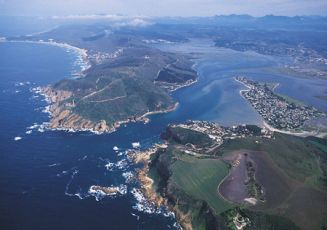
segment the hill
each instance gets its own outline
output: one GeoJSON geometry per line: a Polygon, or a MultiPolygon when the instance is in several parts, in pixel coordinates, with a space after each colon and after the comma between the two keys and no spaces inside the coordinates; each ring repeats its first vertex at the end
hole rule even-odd
{"type": "MultiPolygon", "coordinates": [[[[146,115],[153,113],[160,113],[174,110],[178,104],[172,100],[171,91],[190,84],[196,80],[198,74],[192,68],[192,62],[189,57],[179,54],[163,52],[146,44],[143,40],[145,35],[128,33],[124,30],[116,29],[109,26],[99,25],[66,25],[47,32],[30,36],[11,38],[15,40],[22,40],[47,42],[51,44],[68,44],[86,50],[91,67],[85,70],[79,78],[62,80],[48,87],[43,88],[43,92],[52,103],[50,110],[52,117],[49,127],[55,129],[90,130],[100,132],[112,132],[123,123],[134,121],[148,122],[146,115]]],[[[155,38],[161,34],[153,34],[155,38]]]]}
{"type": "Polygon", "coordinates": [[[243,225],[242,229],[320,229],[326,226],[327,214],[325,205],[327,200],[326,185],[326,155],[324,151],[327,145],[326,140],[312,137],[304,138],[284,134],[276,133],[270,138],[266,136],[249,134],[238,138],[225,139],[215,155],[208,155],[200,151],[195,154],[189,149],[194,145],[194,152],[198,150],[200,145],[208,143],[208,134],[199,132],[185,128],[168,128],[169,134],[162,135],[169,141],[167,147],[159,150],[154,153],[149,164],[149,175],[155,182],[154,186],[157,192],[167,199],[168,204],[175,212],[182,225],[186,229],[235,229],[243,225]]]}

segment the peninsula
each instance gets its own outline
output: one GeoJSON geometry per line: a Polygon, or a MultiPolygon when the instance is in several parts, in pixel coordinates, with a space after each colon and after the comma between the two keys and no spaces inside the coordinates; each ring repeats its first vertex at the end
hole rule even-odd
{"type": "Polygon", "coordinates": [[[62,26],[47,32],[30,36],[24,36],[7,39],[11,41],[20,41],[39,42],[49,44],[64,44],[68,47],[75,47],[83,52],[83,59],[88,62],[89,68],[85,69],[78,78],[65,79],[46,87],[41,90],[50,103],[49,111],[52,117],[47,128],[63,130],[87,130],[99,133],[115,131],[121,124],[138,121],[147,122],[149,114],[170,112],[177,107],[178,103],[171,98],[171,91],[187,86],[197,81],[197,72],[192,68],[193,64],[190,56],[164,52],[145,44],[140,34],[126,34],[126,30],[112,29],[109,34],[108,28],[85,26],[62,26]]]}
{"type": "Polygon", "coordinates": [[[140,152],[134,151],[129,154],[137,164],[143,163],[143,167],[138,172],[138,176],[144,195],[154,204],[159,206],[166,205],[174,212],[183,229],[317,229],[327,215],[319,210],[326,210],[325,206],[327,198],[325,191],[326,185],[326,170],[324,166],[327,159],[325,149],[320,146],[327,146],[326,140],[314,137],[303,138],[271,131],[255,126],[220,127],[217,123],[197,121],[188,121],[187,123],[168,126],[162,137],[165,143],[154,146],[148,150],[140,152]]]}
{"type": "MultiPolygon", "coordinates": [[[[325,136],[327,120],[326,114],[312,107],[290,101],[282,96],[275,93],[273,88],[267,84],[253,81],[244,77],[238,77],[234,79],[244,85],[249,89],[241,90],[240,93],[263,118],[267,124],[265,125],[270,129],[278,131],[287,131],[300,134],[305,132],[315,131],[317,136],[320,133],[325,136]]],[[[310,133],[311,135],[315,135],[314,133],[310,133]]]]}

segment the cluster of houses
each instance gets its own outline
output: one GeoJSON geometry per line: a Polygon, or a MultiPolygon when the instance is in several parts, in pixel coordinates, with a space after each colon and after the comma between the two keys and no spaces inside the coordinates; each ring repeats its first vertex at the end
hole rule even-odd
{"type": "Polygon", "coordinates": [[[250,103],[264,119],[268,124],[277,129],[284,130],[292,130],[300,128],[307,121],[324,115],[315,108],[296,104],[288,101],[282,97],[274,93],[272,89],[266,84],[262,84],[248,79],[244,77],[238,77],[236,80],[243,83],[244,85],[248,87],[248,90],[241,91],[242,96],[247,99],[250,103]]]}

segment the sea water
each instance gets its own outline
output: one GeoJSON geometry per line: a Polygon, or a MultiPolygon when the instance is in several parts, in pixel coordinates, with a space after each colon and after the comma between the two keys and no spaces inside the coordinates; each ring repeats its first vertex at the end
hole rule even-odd
{"type": "Polygon", "coordinates": [[[134,166],[127,158],[125,151],[133,147],[131,143],[140,142],[141,148],[146,148],[160,140],[160,134],[169,123],[177,123],[192,119],[215,121],[223,125],[231,125],[245,123],[262,125],[262,120],[253,108],[240,96],[239,91],[245,87],[233,80],[233,76],[245,73],[258,80],[265,80],[273,82],[282,82],[279,91],[326,110],[326,104],[316,100],[315,93],[322,90],[321,84],[316,84],[312,81],[289,77],[272,75],[262,72],[262,68],[276,65],[275,59],[252,53],[241,53],[224,49],[218,49],[207,43],[199,42],[164,48],[182,52],[189,51],[201,53],[195,61],[199,77],[198,82],[190,86],[179,90],[171,95],[180,103],[176,111],[170,113],[150,116],[151,122],[147,124],[135,123],[122,126],[116,133],[97,135],[86,132],[69,133],[69,132],[44,130],[41,124],[49,120],[48,114],[43,112],[48,103],[32,89],[53,83],[65,78],[71,78],[75,72],[81,69],[81,63],[75,62],[79,59],[77,54],[58,47],[46,45],[22,43],[0,43],[0,156],[0,217],[1,229],[94,229],[98,228],[117,229],[177,229],[175,217],[165,210],[156,210],[144,200],[138,189],[139,185],[135,180],[134,166]],[[118,186],[122,191],[118,194],[111,196],[89,192],[91,185],[110,186],[118,186]],[[303,86],[310,91],[303,95],[303,86]]]}
{"type": "Polygon", "coordinates": [[[72,77],[73,73],[80,69],[80,63],[76,63],[78,55],[61,48],[46,45],[18,43],[0,43],[0,128],[0,217],[1,229],[94,229],[98,228],[117,229],[153,229],[153,225],[158,229],[174,229],[175,219],[166,212],[159,213],[157,209],[152,213],[137,210],[142,208],[135,197],[141,194],[131,194],[133,188],[138,187],[137,183],[131,179],[135,174],[133,166],[127,159],[125,151],[131,148],[133,142],[140,142],[144,148],[158,140],[158,136],[163,127],[142,132],[147,126],[136,124],[121,129],[115,133],[103,135],[97,135],[85,132],[73,133],[58,131],[46,131],[39,125],[49,120],[48,114],[42,112],[47,104],[41,96],[34,92],[33,88],[53,83],[61,79],[72,77]],[[110,186],[119,186],[121,193],[111,196],[103,196],[89,192],[91,185],[110,186]],[[118,152],[113,150],[114,145],[120,148],[118,152]],[[110,162],[114,166],[110,168],[106,167],[110,162]]]}

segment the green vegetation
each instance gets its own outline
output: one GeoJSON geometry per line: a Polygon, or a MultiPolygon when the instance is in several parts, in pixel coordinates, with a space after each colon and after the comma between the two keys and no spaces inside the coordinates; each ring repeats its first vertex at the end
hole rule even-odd
{"type": "MultiPolygon", "coordinates": [[[[140,48],[132,47],[134,48],[126,48],[124,54],[114,59],[110,59],[103,63],[94,65],[91,69],[87,70],[85,77],[76,79],[67,79],[54,84],[53,88],[57,90],[62,90],[71,92],[72,96],[61,103],[60,110],[67,109],[92,122],[97,123],[103,120],[110,126],[119,121],[134,120],[148,112],[166,111],[174,108],[175,103],[169,94],[169,92],[153,82],[158,72],[165,66],[177,58],[172,54],[166,54],[153,49],[144,47],[140,48]],[[65,106],[66,102],[72,104],[74,101],[74,106],[65,106]],[[137,55],[139,54],[146,55],[147,58],[137,55]]],[[[188,60],[181,58],[180,64],[183,68],[190,67],[188,60]]],[[[175,77],[178,79],[180,74],[185,74],[180,71],[175,73],[175,77]]]]}
{"type": "MultiPolygon", "coordinates": [[[[227,155],[232,151],[242,149],[249,149],[259,151],[266,152],[272,160],[272,170],[282,171],[285,175],[281,174],[280,180],[284,180],[289,187],[289,192],[277,193],[281,202],[277,207],[271,208],[263,206],[254,207],[253,210],[259,210],[265,213],[269,210],[269,213],[278,214],[291,220],[298,226],[304,229],[318,229],[319,224],[326,219],[327,212],[321,210],[327,210],[326,201],[327,201],[326,186],[327,165],[326,154],[323,150],[326,146],[326,141],[322,139],[310,137],[311,138],[302,138],[284,134],[275,133],[274,138],[270,139],[261,139],[254,137],[243,139],[231,140],[225,143],[222,147],[221,155],[227,155]],[[279,212],[281,207],[283,211],[279,212]]],[[[273,178],[268,177],[264,180],[269,184],[275,184],[273,178]]],[[[279,190],[278,186],[282,186],[282,182],[280,185],[276,184],[275,188],[271,188],[275,191],[279,190]]]]}
{"type": "Polygon", "coordinates": [[[172,176],[171,178],[172,182],[189,195],[199,200],[205,200],[209,206],[213,208],[217,214],[218,214],[232,207],[232,205],[219,196],[217,192],[218,185],[228,173],[228,168],[227,164],[217,159],[199,159],[195,157],[178,154],[178,160],[174,162],[171,166],[171,170],[172,176]]]}
{"type": "MultiPolygon", "coordinates": [[[[199,147],[210,144],[202,133],[190,130],[173,127],[168,127],[163,137],[169,141],[169,146],[166,150],[158,152],[152,158],[150,169],[150,176],[155,180],[157,190],[168,199],[170,205],[181,212],[184,219],[188,219],[194,229],[236,229],[233,219],[238,213],[245,218],[249,218],[250,222],[245,229],[319,229],[325,223],[327,215],[326,173],[327,155],[324,151],[326,146],[326,140],[312,137],[308,138],[303,138],[277,133],[271,139],[255,136],[239,139],[228,140],[219,148],[219,156],[207,158],[185,154],[182,147],[187,143],[191,143],[199,147]],[[265,201],[254,206],[250,205],[239,205],[228,202],[220,196],[217,190],[219,185],[227,175],[230,167],[225,161],[234,151],[243,149],[247,151],[258,151],[252,154],[252,158],[260,175],[255,176],[259,187],[263,186],[265,197],[265,201]]],[[[251,128],[256,130],[256,126],[251,128]]]]}
{"type": "MultiPolygon", "coordinates": [[[[191,63],[177,54],[167,53],[145,46],[143,40],[166,39],[170,41],[186,41],[188,36],[215,39],[215,45],[242,51],[250,50],[264,54],[290,57],[300,61],[295,70],[290,68],[261,67],[270,68],[272,73],[284,73],[298,77],[327,77],[315,75],[321,71],[313,65],[304,65],[327,54],[325,36],[321,36],[324,32],[325,22],[316,17],[309,18],[297,17],[292,18],[268,16],[256,19],[246,16],[233,16],[231,23],[223,16],[211,17],[209,25],[192,18],[192,23],[174,23],[173,27],[157,23],[149,27],[133,28],[125,26],[121,29],[102,24],[62,26],[51,31],[20,38],[35,41],[53,39],[58,42],[63,42],[88,50],[93,66],[85,74],[84,78],[64,80],[55,84],[52,88],[73,92],[72,96],[59,104],[65,109],[71,110],[82,117],[94,122],[104,120],[110,124],[119,120],[133,119],[149,111],[171,109],[174,103],[168,92],[153,81],[182,84],[189,80],[195,80],[196,74],[190,67],[191,63]],[[124,49],[118,56],[112,55],[119,49],[124,49]]],[[[238,212],[252,221],[246,229],[297,229],[296,225],[303,229],[326,229],[327,215],[327,141],[317,138],[302,138],[276,133],[273,139],[265,139],[258,137],[251,137],[227,141],[219,150],[220,156],[213,154],[210,158],[191,156],[184,153],[178,148],[188,143],[201,147],[212,146],[212,140],[199,132],[187,130],[175,130],[168,135],[169,146],[167,150],[157,152],[152,158],[149,172],[159,192],[168,199],[169,203],[190,218],[193,229],[235,229],[231,221],[238,212]],[[224,160],[236,149],[256,150],[261,154],[257,162],[267,169],[257,178],[267,181],[273,189],[266,191],[269,198],[269,192],[279,199],[275,206],[268,206],[269,201],[262,205],[241,207],[228,203],[217,194],[218,185],[228,173],[228,165],[224,160]]],[[[283,95],[284,99],[293,103],[299,103],[283,95]]],[[[244,64],[244,71],[254,72],[244,64]]],[[[323,100],[327,99],[325,95],[317,97],[323,100]]],[[[255,133],[260,131],[256,127],[252,127],[255,133]]],[[[263,63],[258,64],[262,66],[270,66],[263,63]]],[[[228,58],[220,63],[229,62],[228,58]]]]}
{"type": "Polygon", "coordinates": [[[323,139],[314,137],[308,137],[307,140],[308,138],[309,142],[322,151],[326,153],[327,153],[327,139],[323,139]]]}
{"type": "Polygon", "coordinates": [[[162,135],[165,139],[184,145],[189,143],[198,146],[205,147],[212,146],[215,142],[207,135],[197,131],[183,128],[181,127],[174,127],[170,126],[166,129],[166,133],[162,135]]]}
{"type": "Polygon", "coordinates": [[[245,219],[249,219],[250,223],[246,226],[245,230],[266,229],[291,230],[297,230],[301,229],[294,224],[294,223],[287,219],[287,218],[275,215],[270,215],[259,212],[254,212],[247,209],[241,208],[235,208],[224,212],[221,216],[222,216],[223,220],[228,228],[228,229],[237,230],[233,221],[235,217],[235,216],[239,215],[243,217],[245,219]]]}
{"type": "Polygon", "coordinates": [[[260,183],[258,183],[255,177],[255,171],[256,171],[254,163],[251,161],[247,161],[246,164],[248,180],[246,183],[247,188],[248,192],[248,195],[257,199],[258,200],[264,201],[265,199],[264,195],[262,191],[262,187],[260,183]]]}
{"type": "Polygon", "coordinates": [[[218,194],[217,189],[219,182],[228,174],[228,165],[220,160],[200,159],[194,156],[186,155],[179,151],[176,144],[170,144],[167,150],[159,151],[152,157],[149,174],[155,180],[155,188],[168,199],[170,205],[181,212],[191,223],[194,229],[207,229],[218,224],[216,217],[218,214],[234,206],[227,202],[218,194]]]}
{"type": "MultiPolygon", "coordinates": [[[[86,123],[98,124],[104,120],[111,129],[115,122],[121,121],[134,120],[148,112],[159,112],[173,109],[175,104],[169,92],[162,86],[154,82],[157,78],[159,73],[163,73],[169,69],[169,75],[160,76],[160,82],[167,83],[176,83],[182,85],[191,79],[196,79],[197,75],[192,68],[192,63],[187,56],[174,53],[167,53],[145,45],[143,35],[125,29],[118,32],[115,28],[115,34],[108,36],[107,31],[111,29],[103,25],[69,25],[59,27],[47,32],[28,37],[23,36],[16,39],[38,40],[61,42],[69,44],[87,50],[92,67],[82,73],[86,76],[76,79],[66,79],[54,84],[53,87],[56,90],[63,90],[72,93],[71,97],[61,102],[57,111],[61,112],[65,110],[69,110],[79,117],[77,120],[74,118],[60,117],[59,126],[64,124],[66,128],[70,126],[78,125],[82,126],[86,123]]],[[[161,36],[159,32],[157,36],[161,36]]]]}
{"type": "Polygon", "coordinates": [[[142,79],[132,78],[127,76],[123,76],[119,79],[111,79],[110,76],[103,76],[99,78],[83,79],[74,80],[78,84],[88,84],[82,82],[85,81],[90,82],[90,80],[98,81],[99,83],[95,87],[86,89],[83,94],[78,87],[73,90],[74,94],[75,107],[73,109],[74,112],[92,121],[106,120],[109,124],[119,120],[125,120],[133,116],[140,116],[149,111],[167,110],[173,107],[174,103],[168,94],[163,90],[155,86],[149,81],[142,79]]]}
{"type": "Polygon", "coordinates": [[[185,69],[175,64],[173,65],[168,65],[170,66],[164,68],[160,71],[156,80],[156,81],[160,81],[170,83],[183,83],[187,81],[194,80],[198,77],[197,76],[195,71],[191,69],[186,67],[185,69]]]}
{"type": "Polygon", "coordinates": [[[274,138],[270,139],[263,139],[255,137],[251,137],[244,139],[239,139],[231,140],[222,145],[222,155],[234,150],[243,149],[249,149],[259,151],[263,151],[268,153],[278,167],[284,171],[287,175],[296,180],[300,181],[304,181],[311,178],[320,176],[319,166],[314,155],[318,153],[317,149],[307,142],[302,138],[284,134],[275,133],[274,138]]]}
{"type": "Polygon", "coordinates": [[[309,142],[324,152],[327,153],[327,145],[325,145],[315,141],[309,141],[309,142]]]}

